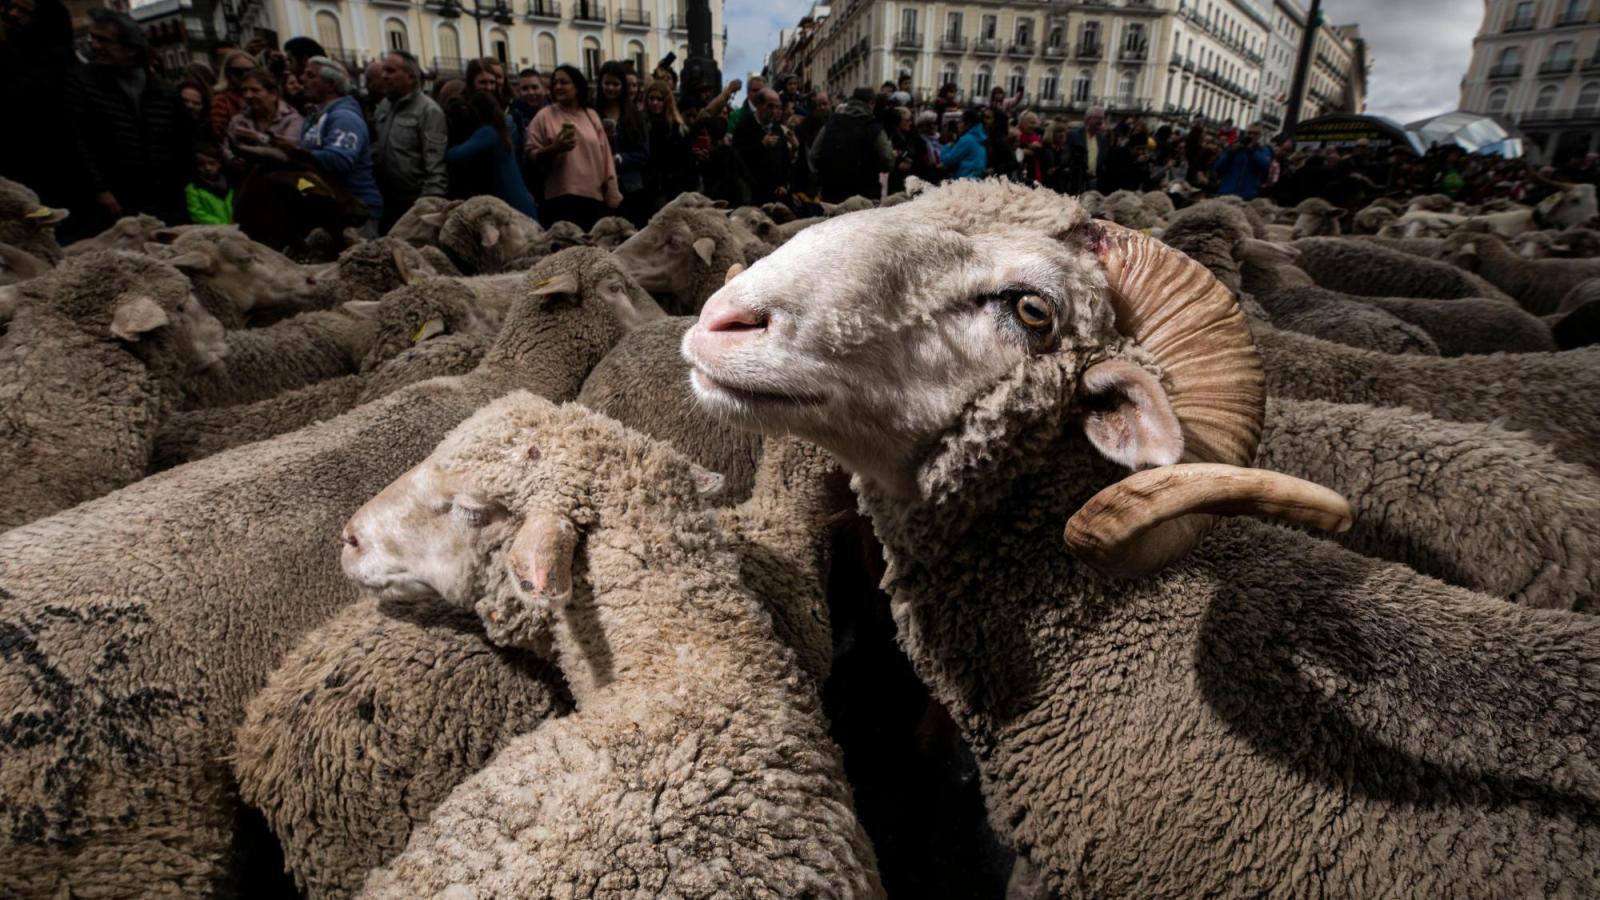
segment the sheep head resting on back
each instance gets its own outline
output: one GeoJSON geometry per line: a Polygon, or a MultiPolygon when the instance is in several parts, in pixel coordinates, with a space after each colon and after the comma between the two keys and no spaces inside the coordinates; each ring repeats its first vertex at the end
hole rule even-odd
{"type": "Polygon", "coordinates": [[[430,456],[357,510],[343,531],[341,561],[348,577],[385,599],[439,599],[453,606],[478,611],[493,641],[547,653],[553,609],[532,606],[515,592],[519,586],[544,598],[568,595],[573,585],[573,560],[581,532],[607,514],[632,516],[659,503],[685,497],[713,498],[721,489],[722,477],[693,464],[665,444],[649,440],[577,405],[556,406],[520,391],[485,407],[449,434],[430,456]],[[508,555],[515,540],[520,573],[513,575],[508,555]]]}
{"type": "Polygon", "coordinates": [[[448,212],[424,215],[424,219],[436,215],[442,218],[437,240],[467,274],[490,274],[503,271],[508,263],[527,253],[541,238],[543,231],[538,224],[497,197],[481,195],[465,201],[448,212]]]}
{"type": "Polygon", "coordinates": [[[97,250],[117,249],[135,251],[141,250],[147,243],[159,241],[159,235],[168,228],[161,220],[153,216],[141,213],[136,215],[122,217],[115,223],[93,237],[75,242],[64,250],[65,255],[74,256],[97,250]]]}
{"type": "Polygon", "coordinates": [[[437,197],[421,197],[392,225],[387,236],[404,241],[415,246],[438,245],[440,231],[449,213],[464,201],[437,197]]]}
{"type": "Polygon", "coordinates": [[[1346,214],[1344,209],[1335,206],[1320,198],[1313,197],[1303,201],[1293,210],[1296,215],[1291,234],[1294,239],[1313,236],[1338,235],[1342,233],[1340,221],[1346,214]]]}
{"type": "Polygon", "coordinates": [[[492,334],[495,328],[476,313],[473,293],[457,279],[439,277],[424,277],[386,294],[379,301],[353,301],[344,305],[347,310],[374,317],[378,325],[370,347],[360,364],[360,372],[369,372],[409,348],[433,339],[453,334],[492,334]]]}
{"type": "Polygon", "coordinates": [[[255,241],[233,228],[206,228],[183,231],[169,244],[154,243],[146,245],[146,251],[227,297],[239,313],[311,309],[315,304],[317,278],[307,269],[281,253],[255,241]]]}
{"type": "Polygon", "coordinates": [[[4,178],[0,178],[0,243],[6,243],[25,251],[46,262],[54,264],[62,258],[62,251],[55,237],[55,229],[69,214],[67,210],[44,206],[36,193],[24,185],[4,178]]]}
{"type": "Polygon", "coordinates": [[[627,219],[617,216],[607,216],[598,220],[584,238],[586,244],[608,250],[612,250],[634,235],[638,231],[627,219]]]}
{"type": "Polygon", "coordinates": [[[936,503],[959,492],[968,508],[983,504],[984,483],[1038,467],[1037,455],[1076,428],[1099,455],[1129,468],[1163,467],[1126,478],[1089,501],[1071,520],[1067,536],[1071,550],[1096,568],[1123,575],[1153,571],[1182,557],[1202,538],[1213,519],[1193,512],[1262,512],[1329,527],[1347,523],[1348,508],[1327,490],[1284,476],[1250,468],[1264,415],[1264,374],[1244,319],[1231,293],[1193,261],[1154,240],[1111,224],[1088,221],[1076,202],[1011,184],[963,182],[941,188],[907,204],[816,225],[731,280],[711,300],[683,341],[699,402],[744,427],[770,434],[792,433],[830,450],[874,492],[915,504],[936,503]],[[821,282],[808,274],[819,255],[833,260],[833,275],[821,282]],[[1167,468],[1182,460],[1206,465],[1167,468]]]}
{"type": "Polygon", "coordinates": [[[613,251],[615,258],[645,290],[655,293],[676,295],[681,306],[692,312],[698,309],[721,282],[723,274],[733,265],[751,262],[749,249],[741,246],[739,236],[725,214],[714,208],[669,206],[661,209],[644,228],[613,251]]]}

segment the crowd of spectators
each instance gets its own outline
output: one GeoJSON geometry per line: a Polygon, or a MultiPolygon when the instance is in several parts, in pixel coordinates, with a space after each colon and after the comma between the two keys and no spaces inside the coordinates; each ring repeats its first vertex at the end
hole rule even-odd
{"type": "MultiPolygon", "coordinates": [[[[310,39],[218,51],[216,70],[195,62],[180,72],[159,72],[143,30],[127,14],[93,8],[86,60],[79,60],[62,0],[4,0],[4,39],[0,46],[0,89],[18,121],[50,124],[51,140],[18,137],[0,147],[0,173],[33,186],[47,203],[73,210],[63,238],[92,234],[126,213],[148,213],[169,222],[232,222],[236,189],[266,160],[299,159],[367,208],[369,235],[383,232],[420,197],[492,195],[547,223],[565,219],[586,228],[603,215],[620,215],[641,225],[672,196],[694,189],[734,206],[778,201],[798,208],[899,191],[911,175],[928,182],[998,176],[1067,192],[1163,189],[1186,195],[1271,196],[1284,205],[1317,195],[1353,210],[1377,197],[1440,192],[1468,202],[1502,195],[1520,199],[1538,187],[1526,165],[1439,148],[1419,158],[1407,148],[1305,147],[1267,135],[1259,124],[1177,125],[1091,108],[1078,121],[1044,118],[998,87],[980,104],[962,106],[952,84],[920,104],[909,78],[837,97],[803,87],[797,78],[731,80],[723,87],[679,80],[670,57],[647,75],[626,62],[605,62],[594,84],[575,66],[511,71],[496,59],[472,60],[461,78],[431,78],[409,52],[392,51],[355,76],[310,39]]],[[[1555,177],[1571,181],[1600,181],[1600,167],[1592,155],[1563,162],[1555,177]]]]}

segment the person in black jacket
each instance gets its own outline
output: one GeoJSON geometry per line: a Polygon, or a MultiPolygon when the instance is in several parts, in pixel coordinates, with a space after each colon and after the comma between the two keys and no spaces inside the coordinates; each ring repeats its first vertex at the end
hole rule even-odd
{"type": "Polygon", "coordinates": [[[888,171],[895,161],[890,139],[873,116],[874,93],[871,88],[857,88],[845,109],[832,115],[809,147],[809,160],[824,201],[835,204],[858,194],[876,201],[881,195],[880,174],[888,171]]]}
{"type": "Polygon", "coordinates": [[[131,17],[101,7],[89,10],[91,62],[71,73],[65,85],[65,119],[71,131],[62,151],[77,176],[79,188],[69,206],[74,235],[96,234],[122,216],[146,212],[172,225],[187,222],[183,194],[192,162],[190,151],[192,125],[176,90],[148,71],[149,46],[143,31],[131,17]]]}
{"type": "Polygon", "coordinates": [[[28,125],[55,122],[61,114],[64,83],[69,72],[78,64],[73,49],[73,37],[69,14],[61,0],[10,0],[4,3],[4,38],[0,45],[0,107],[20,131],[9,140],[0,141],[0,175],[32,188],[45,206],[64,208],[71,202],[75,174],[65,167],[57,146],[49,140],[25,139],[19,133],[28,125]]]}
{"type": "Polygon", "coordinates": [[[733,147],[742,159],[751,179],[751,202],[756,204],[786,201],[790,179],[790,149],[787,133],[781,122],[782,102],[778,92],[766,87],[750,99],[750,111],[741,118],[733,133],[733,147]]]}

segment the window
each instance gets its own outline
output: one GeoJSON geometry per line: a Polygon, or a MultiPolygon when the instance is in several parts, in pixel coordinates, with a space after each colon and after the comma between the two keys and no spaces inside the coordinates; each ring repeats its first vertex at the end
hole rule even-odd
{"type": "Polygon", "coordinates": [[[951,42],[956,42],[961,39],[962,29],[962,14],[958,12],[947,13],[946,39],[951,42]]]}
{"type": "Polygon", "coordinates": [[[627,48],[627,57],[632,61],[635,73],[643,80],[647,79],[650,70],[647,66],[647,55],[643,44],[638,41],[629,41],[627,48]]]}
{"type": "Polygon", "coordinates": [[[986,98],[989,92],[992,79],[992,71],[990,65],[984,64],[977,67],[973,77],[972,96],[976,98],[986,98]]]}
{"type": "Polygon", "coordinates": [[[1084,24],[1081,32],[1080,43],[1080,47],[1089,48],[1098,46],[1099,42],[1100,22],[1091,21],[1084,24]]]}
{"type": "Polygon", "coordinates": [[[1552,48],[1550,59],[1551,64],[1557,66],[1570,65],[1573,61],[1575,53],[1575,44],[1570,41],[1559,41],[1552,48]]]}
{"type": "Polygon", "coordinates": [[[1128,26],[1125,36],[1124,47],[1129,50],[1142,50],[1146,45],[1144,27],[1143,23],[1133,23],[1128,26]]]}
{"type": "Polygon", "coordinates": [[[491,32],[490,38],[491,44],[491,52],[494,58],[501,62],[503,66],[509,67],[509,38],[503,30],[497,28],[491,32]]]}
{"type": "Polygon", "coordinates": [[[1563,23],[1568,23],[1578,21],[1584,18],[1586,12],[1587,0],[1567,0],[1561,19],[1563,23]]]}
{"type": "Polygon", "coordinates": [[[319,43],[330,52],[337,52],[343,48],[339,21],[336,15],[327,11],[321,11],[316,14],[315,19],[319,43]]]}
{"type": "Polygon", "coordinates": [[[1041,79],[1039,91],[1039,98],[1041,102],[1055,102],[1059,89],[1059,72],[1054,69],[1048,69],[1041,79]]]}
{"type": "Polygon", "coordinates": [[[1019,45],[1025,46],[1032,44],[1032,38],[1033,20],[1030,18],[1021,18],[1017,20],[1015,28],[1015,42],[1019,45]]]}
{"type": "Polygon", "coordinates": [[[957,63],[949,62],[944,65],[940,78],[940,86],[950,85],[959,83],[959,76],[957,63]]]}
{"type": "Polygon", "coordinates": [[[1512,19],[1508,25],[1508,29],[1527,29],[1532,27],[1535,3],[1530,0],[1525,0],[1516,4],[1512,19]]]}
{"type": "Polygon", "coordinates": [[[1116,102],[1119,107],[1127,108],[1134,105],[1134,99],[1136,76],[1133,71],[1124,71],[1119,78],[1116,102]]]}
{"type": "Polygon", "coordinates": [[[459,68],[461,55],[459,35],[454,26],[446,24],[440,26],[438,32],[438,47],[439,57],[449,61],[450,66],[459,68]]]}
{"type": "Polygon", "coordinates": [[[1013,67],[1007,80],[1006,88],[1007,96],[1013,96],[1025,90],[1025,83],[1026,75],[1025,71],[1021,66],[1013,67]]]}
{"type": "Polygon", "coordinates": [[[1522,59],[1522,51],[1520,47],[1512,46],[1504,49],[1500,52],[1496,68],[1508,71],[1521,64],[1522,59]]]}
{"type": "Polygon", "coordinates": [[[1052,48],[1059,48],[1063,46],[1064,38],[1064,29],[1060,26],[1053,26],[1049,32],[1047,40],[1048,46],[1052,48]]]}
{"type": "Polygon", "coordinates": [[[557,48],[555,36],[547,31],[539,34],[536,43],[536,51],[535,66],[546,73],[557,65],[557,48]]]}
{"type": "Polygon", "coordinates": [[[901,33],[906,36],[916,35],[917,29],[917,10],[909,8],[902,10],[901,33]]]}
{"type": "Polygon", "coordinates": [[[409,49],[407,33],[405,25],[401,20],[390,18],[385,23],[386,46],[390,50],[404,51],[409,49]]]}
{"type": "Polygon", "coordinates": [[[1590,82],[1582,85],[1578,98],[1577,107],[1580,112],[1593,116],[1600,107],[1600,82],[1590,82]]]}
{"type": "Polygon", "coordinates": [[[598,40],[592,37],[586,37],[583,42],[582,53],[583,68],[585,76],[591,83],[597,84],[600,70],[603,61],[598,40]]]}
{"type": "Polygon", "coordinates": [[[1560,90],[1555,85],[1547,85],[1538,92],[1535,103],[1535,110],[1542,113],[1550,111],[1554,106],[1560,90]]]}
{"type": "Polygon", "coordinates": [[[981,27],[980,40],[991,41],[996,40],[997,28],[997,16],[993,15],[984,15],[981,20],[981,27]]]}
{"type": "Polygon", "coordinates": [[[1082,69],[1077,74],[1073,82],[1072,95],[1072,103],[1085,104],[1089,102],[1093,77],[1092,71],[1088,69],[1082,69]]]}

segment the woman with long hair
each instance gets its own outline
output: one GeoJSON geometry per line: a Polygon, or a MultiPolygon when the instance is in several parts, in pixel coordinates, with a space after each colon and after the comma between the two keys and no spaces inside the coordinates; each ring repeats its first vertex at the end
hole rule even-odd
{"type": "Polygon", "coordinates": [[[643,228],[649,216],[649,195],[645,190],[644,177],[650,154],[648,127],[630,92],[627,67],[623,63],[612,61],[604,64],[600,71],[600,88],[596,109],[608,137],[622,197],[620,213],[637,227],[643,228]]]}
{"type": "Polygon", "coordinates": [[[558,221],[570,221],[587,231],[602,216],[622,203],[614,159],[601,120],[589,106],[589,85],[581,72],[569,64],[555,68],[548,83],[552,102],[539,112],[529,126],[526,144],[530,157],[544,178],[542,220],[548,227],[558,221]]]}
{"type": "Polygon", "coordinates": [[[669,82],[657,79],[649,82],[644,89],[644,108],[648,124],[650,153],[646,169],[646,178],[651,198],[651,213],[685,191],[698,191],[700,187],[690,142],[688,125],[679,111],[673,87],[669,82]]]}
{"type": "Polygon", "coordinates": [[[986,132],[987,150],[986,158],[988,173],[1000,178],[1013,179],[1021,169],[1016,157],[1015,139],[1010,130],[1009,118],[1003,107],[1004,95],[1002,90],[1000,97],[1002,104],[983,107],[981,111],[986,132]]]}
{"type": "Polygon", "coordinates": [[[464,142],[447,150],[446,161],[455,167],[469,167],[481,173],[484,192],[498,197],[514,208],[533,218],[537,218],[537,210],[522,178],[506,123],[506,116],[495,94],[487,90],[475,90],[465,96],[465,118],[476,126],[470,137],[464,142]]]}
{"type": "Polygon", "coordinates": [[[227,50],[223,55],[220,77],[214,86],[209,111],[209,125],[215,141],[220,143],[226,140],[228,123],[246,107],[243,91],[243,79],[258,69],[254,58],[244,50],[227,50]]]}

